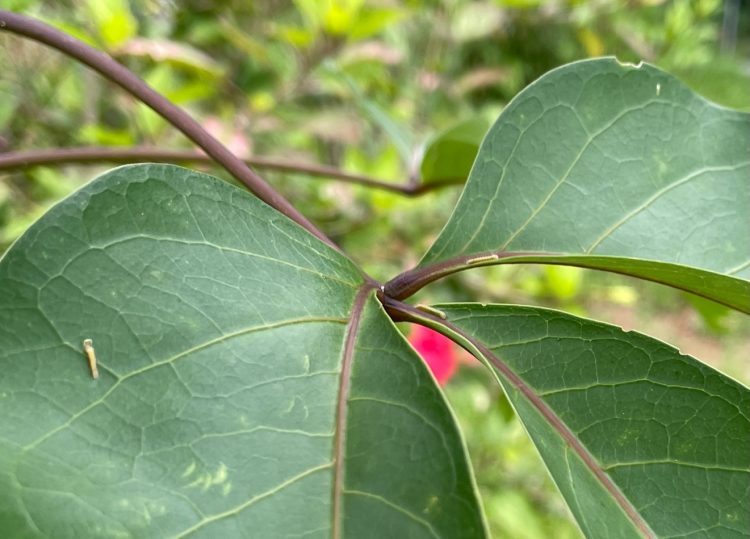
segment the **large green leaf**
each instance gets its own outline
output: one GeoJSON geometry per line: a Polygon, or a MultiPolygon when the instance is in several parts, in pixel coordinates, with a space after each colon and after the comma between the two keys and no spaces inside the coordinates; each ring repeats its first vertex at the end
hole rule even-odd
{"type": "Polygon", "coordinates": [[[463,446],[451,414],[428,371],[383,312],[371,286],[346,258],[246,193],[210,177],[167,165],[140,165],[115,169],[61,203],[30,229],[0,261],[0,537],[358,537],[391,535],[395,537],[484,536],[484,528],[463,446]],[[93,338],[100,377],[92,380],[81,343],[93,338]]]}
{"type": "Polygon", "coordinates": [[[498,263],[515,261],[514,253],[544,256],[547,263],[571,264],[622,272],[670,284],[728,304],[730,298],[716,291],[729,286],[742,292],[731,304],[750,312],[750,242],[746,241],[750,222],[750,115],[719,107],[700,98],[675,78],[649,65],[623,65],[613,59],[598,59],[566,65],[547,74],[521,92],[505,110],[485,138],[459,204],[442,233],[421,262],[421,269],[438,264],[462,266],[473,256],[499,254],[498,263]],[[681,271],[659,270],[659,262],[687,266],[681,271]],[[650,261],[646,266],[628,262],[634,259],[650,261]]]}
{"type": "Polygon", "coordinates": [[[593,538],[640,537],[748,537],[750,525],[750,391],[733,380],[664,343],[635,332],[542,308],[494,305],[452,304],[436,306],[448,317],[444,322],[436,318],[427,322],[456,339],[490,366],[508,395],[585,534],[593,538]]]}

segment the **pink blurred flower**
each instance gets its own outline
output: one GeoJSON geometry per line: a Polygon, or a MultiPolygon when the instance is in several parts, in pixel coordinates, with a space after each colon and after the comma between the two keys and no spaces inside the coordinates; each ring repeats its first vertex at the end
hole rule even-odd
{"type": "Polygon", "coordinates": [[[451,340],[431,329],[415,324],[408,338],[409,341],[425,361],[440,385],[445,385],[448,381],[455,373],[457,368],[458,358],[454,344],[451,340]]]}
{"type": "Polygon", "coordinates": [[[231,151],[240,158],[246,158],[250,156],[252,152],[251,142],[245,134],[239,129],[224,125],[217,117],[210,116],[203,121],[203,127],[212,135],[217,138],[231,151]]]}

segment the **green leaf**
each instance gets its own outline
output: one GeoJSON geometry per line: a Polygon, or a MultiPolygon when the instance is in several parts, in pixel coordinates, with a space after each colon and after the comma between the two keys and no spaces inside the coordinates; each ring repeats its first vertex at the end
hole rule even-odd
{"type": "Polygon", "coordinates": [[[731,313],[727,307],[691,294],[684,294],[683,297],[694,309],[701,318],[706,329],[715,334],[724,334],[728,332],[727,321],[731,313]]]}
{"type": "MultiPolygon", "coordinates": [[[[409,163],[412,156],[412,149],[413,145],[412,136],[407,127],[395,119],[376,102],[364,96],[358,88],[354,92],[354,97],[365,115],[386,134],[389,140],[398,150],[404,162],[409,163]]],[[[350,84],[350,87],[354,88],[354,86],[350,84]]]]}
{"type": "Polygon", "coordinates": [[[345,84],[351,93],[351,97],[361,110],[363,114],[382,130],[390,141],[397,149],[405,164],[410,164],[412,159],[413,135],[407,126],[395,119],[376,102],[368,98],[356,80],[335,64],[327,63],[324,67],[324,72],[345,84]]]}
{"type": "Polygon", "coordinates": [[[2,98],[0,101],[0,129],[5,130],[12,119],[13,119],[15,112],[21,101],[21,96],[13,87],[9,80],[0,80],[0,95],[2,98]]]}
{"type": "MultiPolygon", "coordinates": [[[[585,534],[589,537],[746,537],[750,526],[750,390],[731,379],[660,341],[609,325],[546,309],[530,307],[468,304],[437,305],[447,317],[442,331],[457,340],[488,364],[501,383],[585,534]]],[[[442,323],[428,323],[439,330],[442,323]]]]}
{"type": "Polygon", "coordinates": [[[103,42],[107,47],[116,48],[137,34],[138,28],[138,23],[132,13],[126,0],[109,0],[105,2],[94,0],[86,0],[85,4],[87,13],[91,18],[93,24],[103,42]]]}
{"type": "Polygon", "coordinates": [[[488,122],[482,117],[478,116],[461,122],[439,133],[427,143],[421,166],[421,178],[423,182],[435,182],[467,178],[478,152],[480,144],[489,127],[488,122]]]}
{"type": "Polygon", "coordinates": [[[346,35],[351,39],[359,40],[371,37],[384,31],[389,27],[397,23],[408,15],[408,12],[402,8],[369,6],[363,5],[346,31],[346,35]]]}
{"type": "Polygon", "coordinates": [[[513,253],[542,256],[545,263],[573,264],[625,273],[675,286],[750,312],[750,295],[746,280],[750,277],[750,244],[747,240],[750,210],[750,114],[724,109],[702,99],[673,77],[649,65],[624,65],[611,58],[572,63],[548,73],[519,94],[502,114],[485,139],[459,204],[435,244],[420,263],[422,267],[487,253],[503,254],[497,262],[517,262],[513,253]],[[716,291],[729,288],[742,293],[733,299],[716,291]]]}
{"type": "Polygon", "coordinates": [[[384,313],[370,285],[350,261],[250,195],[216,179],[173,166],[139,164],[110,171],[58,205],[33,226],[0,260],[0,537],[230,537],[243,536],[272,537],[360,537],[381,532],[395,537],[484,536],[484,527],[464,449],[451,414],[429,372],[384,313]],[[83,339],[93,339],[100,377],[93,380],[82,347],[83,339]]]}
{"type": "MultiPolygon", "coordinates": [[[[145,57],[160,65],[173,66],[188,72],[194,76],[206,78],[215,84],[217,79],[225,75],[224,70],[220,63],[198,49],[187,44],[165,39],[136,37],[129,40],[118,49],[118,55],[127,55],[137,57],[145,57]]],[[[170,82],[174,86],[179,86],[186,83],[180,80],[180,72],[172,73],[173,81],[170,82]]]]}

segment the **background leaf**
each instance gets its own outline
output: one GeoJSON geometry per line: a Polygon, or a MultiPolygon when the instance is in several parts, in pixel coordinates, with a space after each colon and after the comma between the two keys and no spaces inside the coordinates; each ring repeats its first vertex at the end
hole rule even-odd
{"type": "Polygon", "coordinates": [[[478,152],[480,144],[489,127],[488,122],[482,117],[477,116],[461,122],[437,134],[427,144],[421,166],[421,178],[423,182],[428,182],[461,179],[467,178],[478,152]]]}
{"type": "MultiPolygon", "coordinates": [[[[459,257],[494,252],[523,252],[550,256],[549,262],[578,264],[612,270],[600,257],[611,257],[628,273],[629,258],[676,264],[744,279],[750,278],[750,244],[746,240],[750,210],[750,158],[750,115],[721,108],[698,97],[675,78],[649,65],[624,65],[611,58],[573,63],[555,70],[536,81],[514,99],[487,135],[459,204],[435,244],[419,264],[423,267],[459,257]],[[565,255],[586,255],[570,259],[565,255]]],[[[688,283],[681,272],[662,271],[655,265],[655,271],[638,268],[629,273],[670,284],[713,298],[713,290],[721,287],[720,277],[689,279],[703,283],[688,283]]],[[[747,288],[734,304],[750,305],[747,288]]]]}
{"type": "Polygon", "coordinates": [[[384,314],[357,269],[347,259],[250,195],[215,179],[172,166],[140,165],[115,169],[71,196],[38,221],[6,254],[0,263],[0,472],[0,535],[11,537],[196,536],[329,536],[336,525],[345,537],[360,537],[360,530],[389,530],[397,536],[452,536],[460,528],[482,537],[483,525],[462,444],[451,414],[426,368],[384,314]],[[100,377],[92,380],[80,343],[93,338],[100,377]]]}
{"type": "Polygon", "coordinates": [[[586,536],[591,537],[689,536],[744,537],[750,527],[750,455],[746,450],[750,445],[750,390],[670,346],[640,334],[547,309],[503,305],[447,304],[436,306],[447,315],[446,330],[490,365],[509,397],[586,536]]]}

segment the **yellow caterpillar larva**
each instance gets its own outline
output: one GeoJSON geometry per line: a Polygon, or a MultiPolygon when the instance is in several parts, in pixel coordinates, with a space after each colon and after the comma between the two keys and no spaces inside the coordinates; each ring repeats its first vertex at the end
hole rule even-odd
{"type": "Polygon", "coordinates": [[[445,320],[447,317],[445,313],[439,310],[424,304],[416,304],[415,308],[424,312],[430,314],[439,318],[445,320]]]}
{"type": "Polygon", "coordinates": [[[83,344],[84,350],[87,357],[92,377],[97,380],[99,376],[96,357],[92,339],[84,339],[83,344]]]}
{"type": "Polygon", "coordinates": [[[495,254],[490,255],[482,256],[469,259],[466,262],[467,265],[471,265],[476,264],[493,261],[499,259],[499,255],[495,254]]]}

